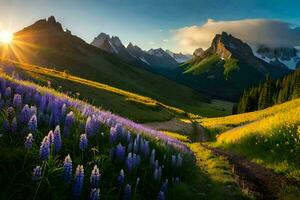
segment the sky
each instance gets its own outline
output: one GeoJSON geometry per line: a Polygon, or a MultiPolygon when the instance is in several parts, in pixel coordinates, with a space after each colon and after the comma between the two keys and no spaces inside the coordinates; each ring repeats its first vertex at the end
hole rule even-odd
{"type": "Polygon", "coordinates": [[[82,38],[89,43],[101,32],[118,36],[126,46],[130,41],[144,49],[163,47],[163,49],[170,49],[176,52],[182,51],[190,53],[197,47],[207,48],[213,36],[224,29],[240,37],[248,42],[258,43],[260,40],[267,39],[276,41],[281,40],[283,35],[292,41],[278,42],[282,45],[288,45],[292,43],[296,46],[300,46],[300,34],[297,34],[300,30],[294,31],[294,28],[300,26],[300,1],[296,0],[178,0],[47,0],[0,0],[0,30],[17,31],[39,19],[46,18],[52,15],[74,34],[82,38]],[[260,36],[255,37],[256,33],[252,28],[260,30],[260,36]],[[248,32],[240,33],[241,29],[248,28],[248,32]],[[274,29],[277,34],[272,34],[274,29]],[[268,37],[271,32],[273,37],[268,37]],[[249,36],[253,37],[248,41],[249,36]]]}

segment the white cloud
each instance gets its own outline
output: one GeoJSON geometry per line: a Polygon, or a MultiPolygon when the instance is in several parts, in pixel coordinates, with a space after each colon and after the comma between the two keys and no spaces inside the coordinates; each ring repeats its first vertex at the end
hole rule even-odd
{"type": "Polygon", "coordinates": [[[163,42],[169,42],[169,39],[163,39],[163,42]]]}
{"type": "Polygon", "coordinates": [[[150,45],[154,45],[156,43],[152,41],[149,41],[148,44],[150,45]]]}
{"type": "Polygon", "coordinates": [[[300,27],[294,29],[292,24],[276,20],[255,19],[251,19],[230,21],[215,21],[209,18],[206,23],[200,26],[193,25],[195,26],[184,27],[171,32],[173,33],[173,39],[176,43],[179,51],[187,52],[192,53],[195,49],[200,47],[204,48],[208,48],[210,46],[211,42],[215,35],[224,31],[225,31],[242,40],[248,43],[253,46],[263,44],[274,47],[283,46],[300,46],[300,27]]]}

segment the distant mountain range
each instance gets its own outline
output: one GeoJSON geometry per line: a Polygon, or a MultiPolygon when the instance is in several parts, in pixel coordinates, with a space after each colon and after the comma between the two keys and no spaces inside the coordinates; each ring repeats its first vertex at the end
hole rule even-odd
{"type": "Polygon", "coordinates": [[[298,51],[293,47],[292,47],[271,48],[264,45],[260,45],[254,52],[255,55],[261,59],[262,59],[267,62],[274,65],[278,65],[285,66],[291,69],[295,69],[299,67],[300,65],[300,52],[298,51]]]}

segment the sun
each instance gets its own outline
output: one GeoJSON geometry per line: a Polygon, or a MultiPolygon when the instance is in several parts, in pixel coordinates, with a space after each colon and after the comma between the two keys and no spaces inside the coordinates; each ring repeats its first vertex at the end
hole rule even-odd
{"type": "Polygon", "coordinates": [[[11,42],[13,38],[13,34],[11,32],[7,31],[0,31],[0,43],[8,44],[11,43],[11,42]]]}

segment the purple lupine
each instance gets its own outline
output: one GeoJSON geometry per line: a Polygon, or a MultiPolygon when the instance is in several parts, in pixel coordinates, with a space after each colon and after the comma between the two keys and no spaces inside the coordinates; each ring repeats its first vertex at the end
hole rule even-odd
{"type": "Polygon", "coordinates": [[[109,139],[111,144],[115,144],[117,140],[117,132],[115,127],[111,127],[110,130],[110,134],[109,139]]]}
{"type": "Polygon", "coordinates": [[[168,183],[168,179],[167,179],[162,183],[161,188],[160,190],[165,193],[167,192],[168,183]]]}
{"type": "Polygon", "coordinates": [[[176,165],[177,159],[175,155],[172,155],[171,157],[171,161],[172,167],[176,167],[176,165]]]}
{"type": "Polygon", "coordinates": [[[100,198],[100,190],[98,187],[97,189],[95,188],[93,189],[91,189],[90,198],[90,200],[99,200],[100,198]]]}
{"type": "Polygon", "coordinates": [[[155,168],[153,176],[153,179],[156,181],[160,181],[162,173],[162,167],[160,166],[156,168],[155,168]]]}
{"type": "Polygon", "coordinates": [[[7,87],[5,90],[4,94],[4,98],[9,99],[11,97],[12,93],[11,87],[7,87]]]}
{"type": "Polygon", "coordinates": [[[158,195],[157,200],[165,200],[165,193],[162,191],[160,191],[158,195]]]}
{"type": "Polygon", "coordinates": [[[142,151],[142,153],[145,159],[146,158],[148,157],[150,152],[149,141],[145,140],[143,144],[142,151]]]}
{"type": "Polygon", "coordinates": [[[61,150],[62,144],[60,129],[60,127],[61,126],[57,125],[53,133],[53,149],[54,153],[58,153],[61,150]]]}
{"type": "Polygon", "coordinates": [[[21,109],[22,105],[22,96],[19,94],[15,94],[13,100],[12,105],[13,103],[13,106],[17,109],[21,109]]]}
{"type": "Polygon", "coordinates": [[[74,199],[79,199],[80,197],[80,195],[82,191],[84,179],[84,170],[83,165],[78,165],[76,169],[75,179],[74,180],[73,191],[74,199]]]}
{"type": "Polygon", "coordinates": [[[16,117],[14,117],[11,124],[11,132],[15,134],[17,131],[18,126],[16,117]]]}
{"type": "Polygon", "coordinates": [[[64,119],[65,116],[67,111],[67,107],[65,103],[64,103],[62,107],[61,108],[61,112],[60,117],[61,115],[61,120],[64,119]]]}
{"type": "Polygon", "coordinates": [[[120,189],[124,182],[125,177],[124,172],[123,168],[122,170],[121,168],[119,175],[117,179],[117,187],[120,189]]]}
{"type": "Polygon", "coordinates": [[[8,120],[6,119],[4,119],[2,127],[3,130],[7,132],[10,130],[10,125],[8,120]]]}
{"type": "Polygon", "coordinates": [[[88,136],[86,137],[90,137],[93,136],[94,132],[93,134],[93,127],[92,118],[89,116],[87,119],[85,127],[85,134],[88,136]]]}
{"type": "Polygon", "coordinates": [[[25,142],[24,143],[25,148],[28,150],[30,150],[32,148],[33,142],[33,135],[30,133],[29,133],[26,138],[25,142]]]}
{"type": "Polygon", "coordinates": [[[63,175],[63,181],[64,179],[65,183],[69,183],[71,180],[73,167],[72,165],[72,161],[70,155],[68,154],[65,158],[63,166],[63,172],[62,177],[63,175]]]}
{"type": "Polygon", "coordinates": [[[129,153],[128,154],[126,161],[126,165],[129,172],[131,172],[133,167],[134,167],[134,162],[133,158],[134,160],[132,153],[131,152],[129,153]]]}
{"type": "Polygon", "coordinates": [[[64,126],[64,134],[65,136],[69,136],[70,134],[70,132],[75,120],[73,112],[72,111],[70,112],[66,115],[64,126]]]}
{"type": "Polygon", "coordinates": [[[36,166],[33,171],[33,173],[32,180],[36,181],[40,179],[41,179],[42,172],[42,168],[40,166],[36,166]]]}
{"type": "Polygon", "coordinates": [[[181,167],[183,162],[183,159],[180,153],[179,155],[178,153],[177,157],[177,161],[176,165],[177,167],[181,167]]]}
{"type": "Polygon", "coordinates": [[[118,161],[123,162],[125,159],[125,147],[120,143],[119,143],[116,148],[115,152],[116,158],[118,161]]]}
{"type": "Polygon", "coordinates": [[[154,165],[155,159],[155,149],[153,149],[151,153],[150,160],[150,164],[153,165],[154,165]]]}
{"type": "Polygon", "coordinates": [[[125,187],[123,196],[123,200],[131,200],[131,185],[129,184],[128,183],[125,187]]]}
{"type": "Polygon", "coordinates": [[[50,143],[48,137],[49,136],[45,136],[41,144],[40,149],[40,159],[43,161],[48,159],[50,155],[50,143]]]}
{"type": "Polygon", "coordinates": [[[48,135],[48,139],[51,146],[53,143],[53,131],[51,130],[49,131],[47,137],[48,135]]]}
{"type": "Polygon", "coordinates": [[[91,187],[92,188],[98,188],[99,186],[100,176],[101,176],[98,168],[97,165],[95,165],[91,173],[90,181],[91,187]]]}
{"type": "Polygon", "coordinates": [[[28,123],[28,127],[31,132],[35,133],[37,130],[37,118],[35,114],[30,118],[30,119],[28,123]]]}
{"type": "Polygon", "coordinates": [[[79,147],[82,151],[86,149],[88,146],[88,140],[86,134],[81,134],[80,136],[79,147]]]}
{"type": "Polygon", "coordinates": [[[10,106],[10,107],[7,108],[7,117],[10,122],[15,116],[15,113],[14,108],[10,106]]]}
{"type": "Polygon", "coordinates": [[[33,174],[32,178],[33,180],[37,180],[41,179],[42,171],[42,167],[38,166],[36,166],[33,170],[33,174]]]}

